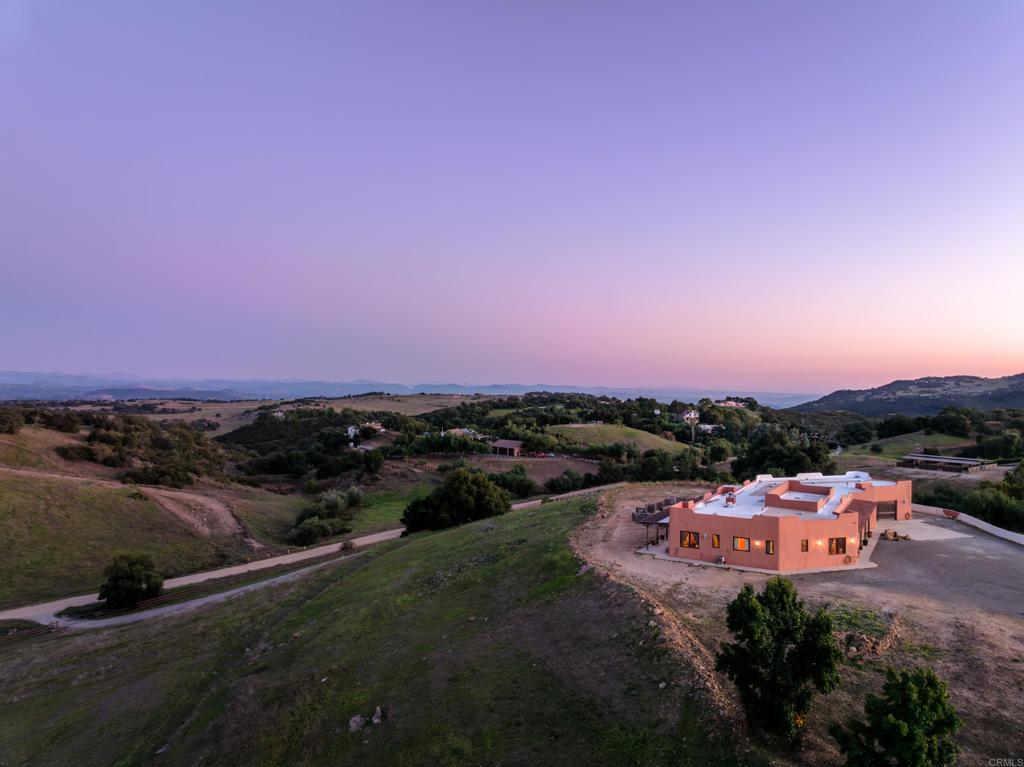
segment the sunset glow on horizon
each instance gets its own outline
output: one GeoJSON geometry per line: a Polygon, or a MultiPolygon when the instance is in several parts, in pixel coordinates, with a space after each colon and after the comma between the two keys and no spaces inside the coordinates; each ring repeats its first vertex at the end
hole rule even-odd
{"type": "Polygon", "coordinates": [[[1024,3],[468,3],[90,2],[0,0],[0,369],[135,373],[150,376],[687,387],[743,391],[824,392],[928,375],[1024,373],[1024,3]]]}

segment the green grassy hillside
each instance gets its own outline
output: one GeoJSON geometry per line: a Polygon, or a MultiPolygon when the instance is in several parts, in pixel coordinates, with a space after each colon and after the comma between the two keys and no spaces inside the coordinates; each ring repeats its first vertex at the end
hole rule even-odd
{"type": "Polygon", "coordinates": [[[935,433],[926,434],[923,430],[894,437],[876,440],[873,442],[847,448],[844,452],[857,455],[873,456],[894,459],[899,458],[908,453],[918,451],[924,448],[930,448],[939,450],[973,444],[973,440],[966,439],[962,437],[935,433]],[[870,450],[871,445],[878,443],[882,448],[882,452],[876,453],[870,450]]]}
{"type": "Polygon", "coordinates": [[[238,553],[239,541],[226,537],[203,537],[130,487],[99,486],[52,478],[0,475],[0,607],[28,603],[96,590],[102,581],[102,571],[117,552],[148,553],[163,573],[171,575],[217,566],[238,553]]]}
{"type": "Polygon", "coordinates": [[[625,426],[608,424],[558,425],[546,428],[548,433],[560,436],[571,442],[585,446],[608,445],[617,443],[634,445],[641,450],[660,449],[672,452],[681,452],[690,449],[687,445],[669,440],[655,434],[625,426]]]}
{"type": "Polygon", "coordinates": [[[0,742],[7,744],[5,765],[117,764],[289,766],[355,764],[412,767],[499,765],[737,765],[729,746],[714,741],[681,691],[678,664],[660,644],[648,612],[628,593],[589,572],[581,575],[565,536],[590,511],[586,503],[556,503],[443,532],[415,534],[299,580],[172,619],[123,628],[52,637],[16,646],[0,657],[0,742]],[[369,716],[377,705],[385,709],[385,721],[350,734],[349,719],[355,715],[369,716]]]}

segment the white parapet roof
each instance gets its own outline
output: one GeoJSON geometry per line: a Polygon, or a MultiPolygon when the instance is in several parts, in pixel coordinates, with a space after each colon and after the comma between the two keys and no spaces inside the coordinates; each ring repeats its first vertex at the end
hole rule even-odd
{"type": "MultiPolygon", "coordinates": [[[[868,481],[877,486],[894,485],[893,481],[875,480],[868,473],[860,471],[849,471],[842,475],[824,475],[819,472],[798,474],[794,477],[776,477],[766,474],[757,476],[755,480],[746,486],[738,487],[734,492],[714,495],[710,500],[697,502],[694,508],[695,513],[742,518],[751,518],[764,512],[774,515],[801,516],[815,518],[836,518],[835,510],[844,497],[857,490],[856,484],[868,481]],[[806,512],[765,506],[765,495],[787,481],[798,481],[805,485],[832,488],[835,492],[825,505],[817,512],[806,512]],[[734,502],[727,503],[728,498],[735,498],[734,502]]],[[[783,499],[817,501],[823,497],[815,494],[790,491],[783,495],[783,499]]]]}

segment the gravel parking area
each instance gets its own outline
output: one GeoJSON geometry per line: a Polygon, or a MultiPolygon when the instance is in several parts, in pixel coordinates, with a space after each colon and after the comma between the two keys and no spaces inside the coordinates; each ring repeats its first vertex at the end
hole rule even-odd
{"type": "Polygon", "coordinates": [[[867,586],[916,598],[934,599],[947,605],[1018,617],[1024,616],[1024,547],[989,535],[952,520],[939,518],[929,518],[919,523],[966,536],[941,540],[879,541],[872,558],[878,564],[878,568],[844,573],[842,579],[845,584],[867,586]]]}

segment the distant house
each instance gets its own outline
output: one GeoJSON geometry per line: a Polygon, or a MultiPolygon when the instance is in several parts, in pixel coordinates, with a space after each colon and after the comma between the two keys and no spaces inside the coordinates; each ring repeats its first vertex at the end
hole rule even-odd
{"type": "Polygon", "coordinates": [[[743,403],[735,400],[730,399],[726,399],[715,402],[715,404],[723,407],[736,408],[744,408],[747,406],[743,403]]]}
{"type": "Polygon", "coordinates": [[[351,441],[358,433],[358,427],[351,425],[346,428],[347,435],[351,441]]]}
{"type": "Polygon", "coordinates": [[[523,449],[523,445],[522,441],[505,439],[499,439],[489,443],[492,449],[492,453],[496,455],[518,457],[522,455],[523,449]]]}
{"type": "Polygon", "coordinates": [[[272,417],[278,420],[285,420],[286,416],[285,412],[281,410],[276,410],[271,413],[271,417],[272,417]]]}
{"type": "Polygon", "coordinates": [[[479,437],[479,433],[472,429],[459,427],[447,430],[442,430],[442,437],[446,436],[476,439],[479,437]]]}
{"type": "Polygon", "coordinates": [[[361,424],[360,428],[368,428],[373,429],[379,433],[385,431],[383,425],[378,421],[374,421],[361,424]]]}

